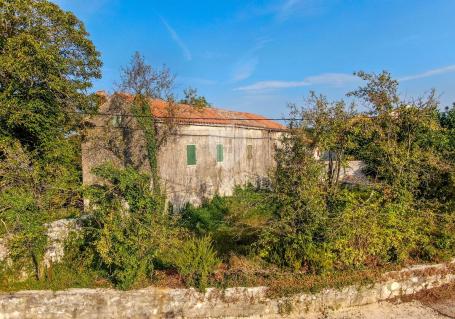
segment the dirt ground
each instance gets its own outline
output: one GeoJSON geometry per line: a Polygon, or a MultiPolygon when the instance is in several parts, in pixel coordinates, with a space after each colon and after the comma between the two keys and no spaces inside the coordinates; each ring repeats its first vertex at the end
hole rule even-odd
{"type": "Polygon", "coordinates": [[[386,302],[332,312],[330,311],[319,315],[314,319],[406,319],[426,319],[455,318],[455,284],[453,284],[419,293],[413,296],[398,300],[394,300],[386,302]]]}

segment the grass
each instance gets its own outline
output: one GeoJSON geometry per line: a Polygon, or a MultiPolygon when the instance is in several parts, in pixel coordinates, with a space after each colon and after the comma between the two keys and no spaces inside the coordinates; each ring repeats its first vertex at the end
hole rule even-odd
{"type": "Polygon", "coordinates": [[[45,278],[38,280],[34,277],[29,277],[24,280],[18,280],[16,276],[12,273],[14,270],[3,271],[0,275],[0,291],[9,292],[24,290],[63,290],[71,288],[111,288],[112,286],[110,282],[100,273],[95,271],[85,269],[77,270],[64,264],[58,264],[46,270],[45,278]]]}

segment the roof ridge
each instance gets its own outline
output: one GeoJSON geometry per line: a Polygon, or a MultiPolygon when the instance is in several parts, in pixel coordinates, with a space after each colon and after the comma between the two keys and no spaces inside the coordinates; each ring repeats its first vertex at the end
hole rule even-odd
{"type": "MultiPolygon", "coordinates": [[[[250,127],[260,129],[284,130],[288,129],[283,125],[275,121],[268,119],[263,115],[247,112],[226,109],[215,106],[206,107],[199,109],[184,103],[180,103],[176,101],[176,106],[178,107],[176,117],[185,117],[184,122],[191,124],[231,125],[245,127],[250,127]]],[[[149,101],[151,111],[154,116],[161,117],[167,116],[168,112],[166,108],[168,104],[166,100],[157,98],[154,98],[149,101]]],[[[123,92],[115,92],[109,96],[104,90],[96,93],[104,98],[111,97],[115,95],[124,96],[131,99],[134,95],[123,92]]]]}

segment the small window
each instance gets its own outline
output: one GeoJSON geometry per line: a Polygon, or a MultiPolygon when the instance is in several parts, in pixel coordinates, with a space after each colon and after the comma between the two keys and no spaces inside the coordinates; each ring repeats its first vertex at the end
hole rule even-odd
{"type": "Polygon", "coordinates": [[[196,165],[196,145],[187,145],[187,165],[196,165]]]}
{"type": "Polygon", "coordinates": [[[250,160],[253,158],[253,146],[251,145],[247,145],[247,159],[250,160]]]}
{"type": "Polygon", "coordinates": [[[216,149],[216,158],[217,162],[223,162],[224,159],[223,146],[222,144],[217,144],[216,149]]]}

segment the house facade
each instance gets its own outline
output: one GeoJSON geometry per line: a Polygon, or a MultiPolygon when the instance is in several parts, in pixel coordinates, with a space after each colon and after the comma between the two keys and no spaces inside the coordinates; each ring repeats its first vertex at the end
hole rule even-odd
{"type": "MultiPolygon", "coordinates": [[[[202,109],[197,109],[188,105],[178,104],[171,106],[166,102],[159,100],[150,100],[150,112],[159,120],[157,134],[166,131],[167,137],[160,147],[158,154],[158,164],[161,181],[167,192],[168,199],[177,210],[187,203],[198,204],[216,194],[224,196],[231,195],[236,185],[257,184],[267,179],[268,173],[274,165],[274,152],[281,135],[286,130],[285,126],[258,115],[242,112],[229,111],[211,107],[202,109]],[[170,119],[176,120],[171,124],[165,122],[170,119]]],[[[98,180],[92,173],[93,168],[105,162],[111,162],[115,165],[122,166],[130,165],[145,172],[150,171],[144,134],[137,124],[137,119],[117,103],[115,97],[104,95],[104,101],[99,110],[99,114],[87,119],[88,124],[82,147],[83,184],[94,184],[98,180]]]]}

